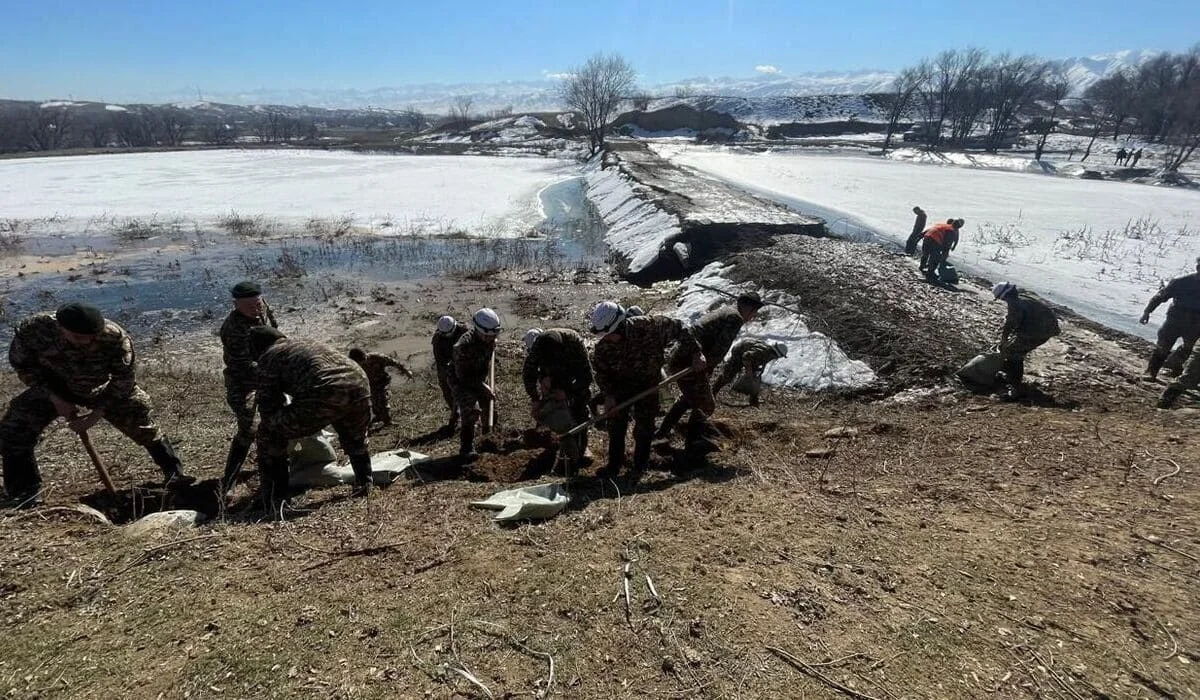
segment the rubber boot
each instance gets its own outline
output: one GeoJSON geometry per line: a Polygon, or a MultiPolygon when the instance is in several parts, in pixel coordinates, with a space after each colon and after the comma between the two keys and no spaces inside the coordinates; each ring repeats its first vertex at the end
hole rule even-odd
{"type": "Polygon", "coordinates": [[[633,462],[632,467],[634,472],[638,474],[643,472],[647,469],[651,452],[651,445],[653,437],[653,433],[647,430],[645,433],[635,432],[634,439],[633,462]]]}
{"type": "Polygon", "coordinates": [[[672,431],[689,407],[682,399],[677,399],[672,405],[663,419],[657,431],[654,436],[657,439],[669,439],[672,431]]]}
{"type": "Polygon", "coordinates": [[[145,447],[152,459],[164,474],[164,486],[171,487],[177,487],[192,483],[195,479],[183,472],[181,461],[176,454],[172,445],[167,439],[162,438],[145,447]]]}
{"type": "Polygon", "coordinates": [[[1158,408],[1163,409],[1169,409],[1173,408],[1176,401],[1183,395],[1183,390],[1174,386],[1168,386],[1164,391],[1158,403],[1158,408]]]}
{"type": "Polygon", "coordinates": [[[366,497],[371,492],[373,485],[371,462],[371,457],[367,454],[360,455],[350,455],[350,462],[355,475],[355,482],[351,494],[352,497],[366,497]]]}
{"type": "Polygon", "coordinates": [[[268,458],[260,453],[259,458],[260,484],[260,497],[264,510],[274,518],[281,518],[281,509],[288,504],[290,497],[290,488],[287,457],[268,458]]]}
{"type": "Polygon", "coordinates": [[[231,444],[223,476],[222,485],[227,494],[234,486],[236,482],[236,478],[240,471],[249,452],[251,445],[248,443],[243,443],[235,441],[231,444]]]}
{"type": "Polygon", "coordinates": [[[685,450],[690,458],[699,458],[711,452],[716,451],[719,447],[707,434],[708,427],[706,418],[698,412],[693,412],[686,427],[685,450]]]}
{"type": "Polygon", "coordinates": [[[1153,352],[1149,359],[1146,374],[1150,379],[1157,379],[1159,373],[1170,354],[1169,352],[1164,352],[1156,348],[1153,352]]]}
{"type": "Polygon", "coordinates": [[[620,431],[610,427],[608,431],[608,454],[605,466],[598,474],[598,476],[612,477],[618,474],[624,461],[627,425],[622,425],[620,431]]]}
{"type": "Polygon", "coordinates": [[[40,505],[41,480],[33,452],[17,451],[0,454],[0,461],[3,465],[3,479],[7,497],[0,500],[0,508],[28,509],[40,505]]]}
{"type": "Polygon", "coordinates": [[[460,439],[459,457],[466,461],[472,461],[478,457],[478,453],[474,451],[475,424],[464,423],[461,428],[460,439]]]}

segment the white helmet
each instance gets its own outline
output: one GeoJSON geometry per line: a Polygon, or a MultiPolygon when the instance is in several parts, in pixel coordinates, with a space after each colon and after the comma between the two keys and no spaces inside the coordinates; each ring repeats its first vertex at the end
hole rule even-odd
{"type": "Polygon", "coordinates": [[[534,343],[544,332],[542,328],[530,328],[524,335],[522,339],[523,342],[527,351],[531,349],[534,343]]]}
{"type": "Polygon", "coordinates": [[[629,317],[642,316],[646,314],[643,308],[638,305],[630,305],[626,310],[626,316],[629,317]]]}
{"type": "Polygon", "coordinates": [[[602,335],[610,333],[618,327],[625,319],[627,315],[624,309],[614,302],[610,301],[604,301],[597,304],[593,309],[590,315],[591,327],[592,332],[602,335]]]}
{"type": "Polygon", "coordinates": [[[777,342],[772,345],[777,355],[781,358],[786,358],[788,354],[788,347],[785,343],[781,342],[777,342]]]}
{"type": "Polygon", "coordinates": [[[450,334],[456,326],[456,322],[454,318],[448,315],[443,315],[438,320],[436,326],[437,332],[444,335],[450,334]]]}
{"type": "Polygon", "coordinates": [[[992,289],[992,292],[996,300],[1000,300],[1011,294],[1017,293],[1017,288],[1015,284],[1006,281],[995,284],[992,289]]]}
{"type": "Polygon", "coordinates": [[[484,335],[493,336],[498,335],[501,330],[501,320],[497,313],[490,308],[484,307],[475,312],[473,316],[473,321],[476,331],[484,335]]]}

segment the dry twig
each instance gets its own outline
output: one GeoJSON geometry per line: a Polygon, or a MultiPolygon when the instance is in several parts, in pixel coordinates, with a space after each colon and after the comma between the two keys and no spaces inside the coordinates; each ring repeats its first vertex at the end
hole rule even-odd
{"type": "Polygon", "coordinates": [[[1175,469],[1171,472],[1157,477],[1152,481],[1153,485],[1158,485],[1163,481],[1178,474],[1181,470],[1180,464],[1168,458],[1159,456],[1154,458],[1167,462],[1173,465],[1175,469]]]}
{"type": "Polygon", "coordinates": [[[859,700],[878,700],[873,696],[867,695],[839,683],[825,676],[807,664],[787,652],[772,646],[766,646],[765,648],[778,656],[794,667],[806,674],[822,682],[832,688],[859,700]]]}

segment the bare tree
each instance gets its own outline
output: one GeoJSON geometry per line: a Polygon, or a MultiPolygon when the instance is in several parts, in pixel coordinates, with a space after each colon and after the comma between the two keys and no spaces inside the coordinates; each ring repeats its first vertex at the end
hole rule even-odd
{"type": "Polygon", "coordinates": [[[930,145],[935,148],[940,145],[943,128],[948,121],[952,124],[963,121],[959,113],[964,111],[968,89],[977,78],[978,70],[987,56],[983,50],[974,48],[963,50],[950,50],[941,52],[933,61],[930,79],[922,92],[927,119],[931,126],[930,145]]]}
{"type": "Polygon", "coordinates": [[[164,145],[175,147],[182,144],[184,135],[192,120],[189,114],[182,109],[172,106],[162,106],[156,112],[158,132],[164,145]]]}
{"type": "Polygon", "coordinates": [[[1120,71],[1094,82],[1085,92],[1084,97],[1094,108],[1094,113],[1099,121],[1113,126],[1113,140],[1117,139],[1123,124],[1131,116],[1137,97],[1135,93],[1135,75],[1126,71],[1120,71]]]}
{"type": "Polygon", "coordinates": [[[1169,145],[1164,167],[1167,172],[1175,172],[1190,159],[1200,145],[1200,43],[1190,51],[1176,57],[1175,91],[1168,100],[1166,123],[1163,127],[1163,141],[1169,145]]]}
{"type": "Polygon", "coordinates": [[[1044,98],[1051,103],[1051,113],[1049,119],[1044,120],[1042,131],[1035,150],[1035,160],[1040,161],[1049,135],[1055,128],[1057,116],[1062,106],[1062,102],[1067,96],[1070,90],[1070,84],[1065,75],[1059,73],[1050,78],[1045,86],[1044,98]]]}
{"type": "Polygon", "coordinates": [[[989,100],[991,117],[988,126],[986,150],[994,153],[1005,140],[1006,135],[1016,127],[1018,115],[1028,110],[1038,96],[1043,92],[1049,65],[1029,55],[1014,57],[1002,53],[993,63],[990,72],[989,100]]]}
{"type": "Polygon", "coordinates": [[[571,71],[571,75],[560,85],[560,98],[566,106],[582,115],[589,139],[590,155],[594,155],[604,148],[604,139],[608,124],[621,102],[634,86],[635,72],[631,65],[618,54],[595,54],[581,66],[571,71]]]}
{"type": "Polygon", "coordinates": [[[449,112],[452,119],[460,121],[470,119],[473,102],[473,98],[469,95],[464,94],[453,97],[449,112]]]}
{"type": "Polygon", "coordinates": [[[397,118],[397,126],[404,131],[413,133],[421,131],[425,126],[427,119],[419,110],[411,106],[401,112],[397,118]]]}
{"type": "Polygon", "coordinates": [[[888,114],[888,122],[883,151],[887,151],[898,124],[902,117],[910,107],[914,96],[924,87],[931,77],[931,69],[928,61],[922,61],[916,67],[906,68],[899,74],[893,84],[893,91],[887,96],[888,114]]]}
{"type": "Polygon", "coordinates": [[[72,116],[69,108],[63,106],[37,108],[31,119],[27,120],[27,130],[28,146],[30,150],[39,151],[50,151],[63,147],[68,138],[72,124],[72,116]]]}

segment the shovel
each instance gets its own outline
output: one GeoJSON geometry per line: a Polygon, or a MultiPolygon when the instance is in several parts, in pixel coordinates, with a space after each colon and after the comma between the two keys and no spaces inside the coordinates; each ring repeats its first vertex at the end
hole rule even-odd
{"type": "MultiPolygon", "coordinates": [[[[691,372],[693,368],[689,367],[668,377],[657,384],[614,406],[611,413],[614,414],[626,408],[659,389],[691,372]]],[[[573,436],[587,429],[607,416],[609,412],[605,412],[590,419],[574,427],[564,435],[568,437],[573,436]]]]}

